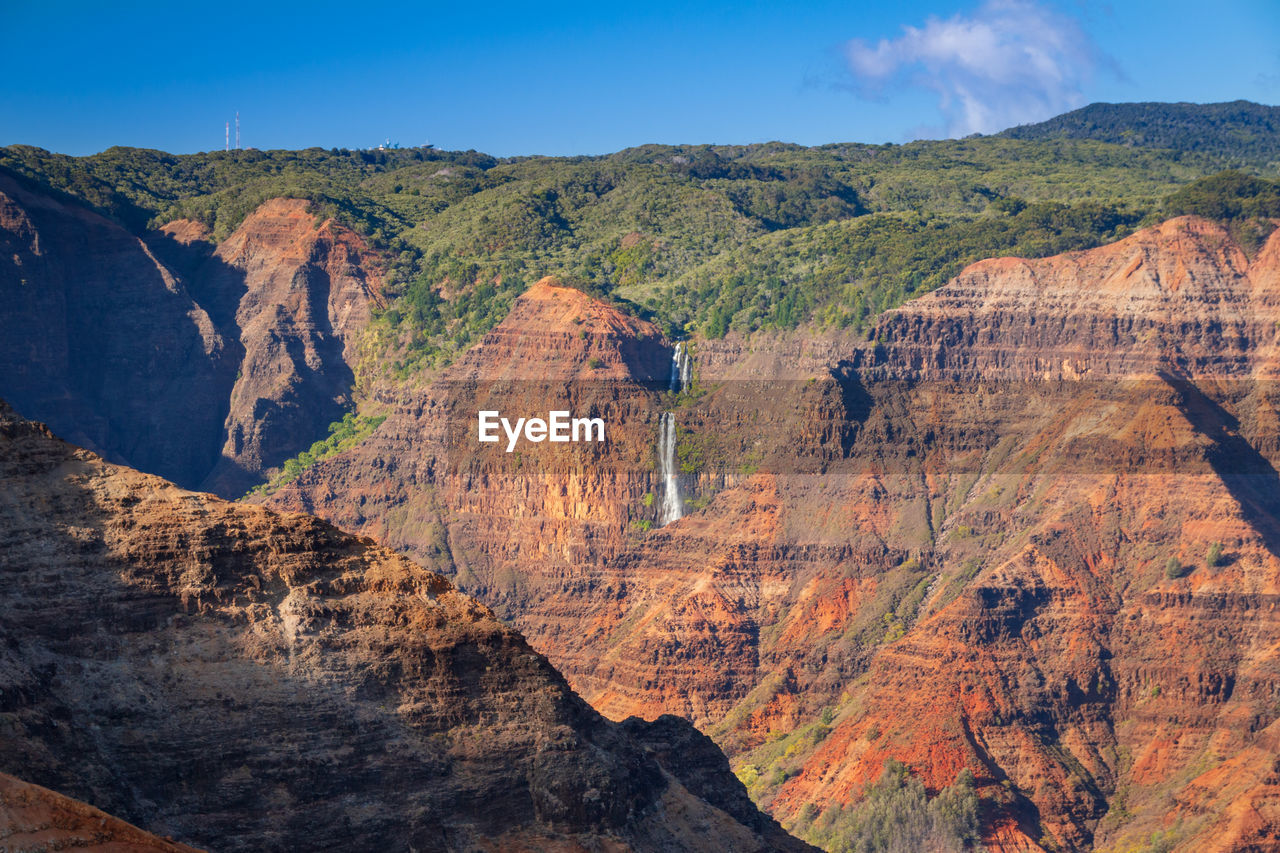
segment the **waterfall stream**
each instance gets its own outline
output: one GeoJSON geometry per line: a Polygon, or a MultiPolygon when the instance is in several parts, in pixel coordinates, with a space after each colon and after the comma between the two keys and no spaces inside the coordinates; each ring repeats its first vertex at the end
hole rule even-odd
{"type": "Polygon", "coordinates": [[[684,510],[679,488],[676,440],[676,426],[674,415],[668,412],[662,414],[660,422],[659,447],[659,470],[663,483],[663,492],[659,509],[659,525],[664,526],[682,517],[684,510]]]}
{"type": "Polygon", "coordinates": [[[683,343],[677,343],[673,352],[670,381],[670,391],[677,394],[687,388],[691,379],[692,364],[691,358],[685,349],[683,343]]]}
{"type": "MultiPolygon", "coordinates": [[[[684,505],[680,492],[675,419],[673,412],[662,413],[660,423],[658,457],[663,490],[659,506],[658,525],[664,526],[682,517],[684,513],[684,505]]],[[[677,343],[673,352],[669,388],[671,393],[678,394],[687,389],[692,377],[692,360],[683,343],[677,343]]]]}

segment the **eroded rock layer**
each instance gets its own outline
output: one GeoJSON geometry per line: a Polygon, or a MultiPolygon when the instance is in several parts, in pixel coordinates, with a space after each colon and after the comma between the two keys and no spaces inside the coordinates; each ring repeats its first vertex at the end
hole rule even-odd
{"type": "MultiPolygon", "coordinates": [[[[379,298],[380,264],[359,236],[329,220],[318,223],[304,200],[275,199],[257,208],[195,273],[194,289],[211,303],[220,302],[228,326],[235,328],[243,354],[229,399],[220,459],[201,487],[219,494],[237,496],[259,480],[262,472],[276,467],[323,434],[324,426],[339,419],[350,405],[357,337],[370,321],[370,307],[379,298]]],[[[189,223],[176,222],[161,230],[179,241],[188,236],[189,223]]]]}
{"type": "Polygon", "coordinates": [[[83,207],[28,188],[0,173],[0,393],[28,412],[35,412],[76,443],[192,486],[215,464],[226,406],[224,400],[235,375],[233,344],[175,274],[139,238],[83,207]]]}
{"type": "MultiPolygon", "coordinates": [[[[523,465],[467,463],[468,479],[441,461],[440,387],[404,404],[367,443],[312,470],[274,501],[307,508],[415,554],[431,555],[522,629],[590,701],[609,715],[684,713],[716,737],[760,802],[797,831],[825,839],[890,757],[903,760],[936,792],[969,768],[985,801],[983,837],[993,849],[1129,849],[1157,843],[1187,849],[1267,849],[1278,837],[1274,732],[1280,683],[1276,610],[1280,504],[1274,362],[1280,319],[1280,238],[1274,237],[1251,259],[1215,224],[1183,217],[1094,251],[1035,261],[1007,259],[977,263],[946,287],[885,316],[869,345],[779,339],[703,341],[694,346],[696,388],[678,398],[652,394],[653,373],[627,372],[637,401],[604,456],[525,453],[523,465]],[[656,414],[671,409],[679,425],[688,515],[667,527],[645,529],[655,491],[656,414]]],[[[523,302],[469,359],[469,377],[510,376],[549,334],[541,297],[523,302]]],[[[578,334],[573,315],[553,324],[563,376],[627,348],[627,333],[578,334]]],[[[577,314],[607,309],[573,296],[577,314]]]]}
{"type": "Polygon", "coordinates": [[[101,853],[194,853],[194,848],[162,839],[83,803],[70,799],[45,788],[27,783],[6,774],[0,774],[0,845],[3,849],[31,853],[38,851],[91,850],[101,853]]]}
{"type": "Polygon", "coordinates": [[[278,198],[262,204],[228,239],[215,246],[203,225],[182,220],[140,237],[76,203],[27,186],[9,174],[0,174],[0,392],[30,415],[45,420],[70,439],[119,462],[227,496],[239,496],[277,466],[325,435],[326,427],[350,407],[356,339],[380,297],[381,262],[359,236],[329,220],[318,222],[304,201],[278,198]]]}
{"type": "Polygon", "coordinates": [[[562,677],[516,633],[441,577],[384,548],[309,517],[228,503],[113,464],[64,443],[0,406],[0,769],[95,805],[156,832],[219,850],[373,849],[385,850],[644,849],[772,850],[804,848],[757,811],[713,744],[681,720],[611,724],[570,691],[562,677]]]}

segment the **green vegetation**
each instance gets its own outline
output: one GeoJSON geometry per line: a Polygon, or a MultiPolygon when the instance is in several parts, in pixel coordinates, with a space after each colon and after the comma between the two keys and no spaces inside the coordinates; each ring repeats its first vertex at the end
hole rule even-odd
{"type": "Polygon", "coordinates": [[[334,422],[329,425],[327,438],[313,443],[309,449],[284,462],[279,471],[270,481],[253,489],[249,494],[269,494],[295,479],[307,468],[319,461],[333,456],[359,444],[385,421],[386,416],[363,416],[348,412],[341,421],[334,422]]]}
{"type": "Polygon", "coordinates": [[[334,217],[364,235],[385,256],[388,305],[375,322],[371,363],[397,377],[446,363],[504,317],[517,294],[546,274],[645,314],[681,337],[792,328],[809,323],[864,332],[879,312],[938,286],[971,261],[999,254],[1038,256],[1103,244],[1172,212],[1192,211],[1254,223],[1273,209],[1274,185],[1243,173],[1187,187],[1229,165],[1262,175],[1280,174],[1274,155],[1273,108],[1236,104],[1186,110],[1185,105],[1093,110],[1086,129],[1077,114],[1060,127],[1021,128],[1004,136],[885,145],[837,144],[811,148],[779,143],[738,146],[643,146],[600,157],[508,158],[424,148],[378,151],[325,150],[212,152],[187,156],[119,147],[88,157],[69,157],[22,145],[0,149],[0,170],[85,202],[139,234],[179,217],[199,220],[221,240],[264,200],[281,196],[309,199],[317,216],[334,217]]]}
{"type": "Polygon", "coordinates": [[[1170,216],[1192,214],[1223,222],[1249,255],[1253,255],[1275,228],[1275,219],[1280,218],[1280,183],[1251,176],[1238,171],[1229,171],[1197,181],[1170,195],[1165,202],[1165,213],[1170,216]]]}
{"type": "Polygon", "coordinates": [[[1001,137],[1026,140],[1089,139],[1129,146],[1197,153],[1210,158],[1221,167],[1275,165],[1280,159],[1280,108],[1242,101],[1215,104],[1163,103],[1093,104],[1037,124],[1013,128],[1000,133],[1001,137]]]}
{"type": "Polygon", "coordinates": [[[1206,556],[1206,566],[1211,569],[1215,568],[1222,564],[1223,558],[1223,548],[1221,543],[1212,543],[1208,549],[1206,556]]]}
{"type": "Polygon", "coordinates": [[[845,637],[862,647],[870,647],[893,641],[901,637],[916,619],[925,594],[933,580],[933,574],[914,557],[909,557],[897,566],[880,575],[872,600],[865,604],[845,629],[845,637]]]}
{"type": "Polygon", "coordinates": [[[704,442],[700,440],[698,434],[690,429],[677,426],[677,445],[676,452],[678,464],[681,472],[688,475],[698,473],[705,465],[707,449],[704,442]]]}
{"type": "Polygon", "coordinates": [[[930,800],[922,783],[900,762],[891,759],[886,765],[879,780],[870,786],[859,801],[846,805],[833,805],[819,815],[816,810],[802,810],[791,830],[824,849],[838,853],[914,853],[918,851],[979,851],[979,802],[972,773],[966,769],[959,773],[954,783],[930,800]]]}
{"type": "Polygon", "coordinates": [[[1166,578],[1171,579],[1181,578],[1187,573],[1184,567],[1176,557],[1170,557],[1166,564],[1165,573],[1166,578]]]}
{"type": "Polygon", "coordinates": [[[1025,202],[1020,199],[1001,199],[981,216],[944,216],[916,212],[876,214],[762,237],[737,250],[724,252],[676,279],[670,287],[644,298],[641,293],[627,294],[673,324],[712,337],[723,337],[729,330],[789,329],[806,322],[865,331],[876,314],[945,283],[965,266],[983,258],[1009,254],[1034,257],[1100,245],[1129,234],[1144,218],[1140,212],[1089,202],[1073,205],[1025,202]]]}

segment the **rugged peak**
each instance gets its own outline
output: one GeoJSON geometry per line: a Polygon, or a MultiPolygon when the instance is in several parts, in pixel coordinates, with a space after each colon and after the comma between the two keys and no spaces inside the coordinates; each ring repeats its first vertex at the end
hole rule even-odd
{"type": "Polygon", "coordinates": [[[0,405],[0,657],[7,727],[0,739],[0,769],[93,803],[141,826],[223,850],[308,849],[318,842],[360,849],[593,849],[605,839],[626,849],[809,850],[753,809],[719,754],[703,745],[704,762],[663,758],[662,743],[699,738],[682,720],[656,728],[608,723],[571,692],[560,674],[486,607],[454,590],[447,580],[401,556],[308,516],[236,504],[188,491],[74,448],[0,405]]]}
{"type": "Polygon", "coordinates": [[[576,327],[573,331],[585,330],[590,334],[628,334],[640,337],[657,336],[657,329],[650,324],[628,315],[580,290],[564,285],[561,280],[552,275],[539,280],[517,299],[515,310],[526,316],[525,323],[534,315],[549,325],[571,324],[576,327]]]}
{"type": "MultiPolygon", "coordinates": [[[[1205,286],[1215,289],[1224,272],[1229,280],[1247,275],[1249,260],[1223,226],[1196,216],[1181,216],[1143,230],[1117,242],[1091,250],[1068,253],[1043,259],[997,258],[980,261],[963,270],[955,282],[993,280],[999,284],[987,294],[988,304],[995,304],[1005,295],[1019,294],[1021,285],[1037,286],[1040,299],[1054,297],[1063,285],[1076,293],[1095,300],[1113,301],[1116,311],[1140,312],[1151,298],[1170,299],[1186,302],[1203,301],[1210,296],[1205,286]],[[1203,270],[1213,270],[1214,276],[1195,275],[1203,270]]],[[[938,292],[942,302],[954,288],[950,284],[938,292]]],[[[920,301],[927,305],[931,297],[927,296],[920,301]]]]}
{"type": "Polygon", "coordinates": [[[371,320],[371,305],[380,302],[381,260],[358,234],[328,219],[318,223],[307,200],[283,198],[263,202],[217,249],[198,278],[198,297],[225,326],[234,330],[243,352],[225,424],[221,458],[202,486],[223,495],[239,495],[256,482],[261,472],[276,467],[300,449],[299,436],[320,437],[324,425],[340,419],[349,405],[358,336],[371,320]]]}
{"type": "Polygon", "coordinates": [[[229,263],[284,265],[296,266],[310,261],[317,241],[336,242],[353,252],[368,251],[366,243],[355,233],[328,220],[317,223],[308,201],[294,198],[278,198],[265,201],[251,213],[219,248],[218,255],[229,263]]]}
{"type": "Polygon", "coordinates": [[[1000,258],[975,262],[942,288],[886,314],[877,332],[889,364],[927,375],[991,375],[992,370],[1012,379],[1152,376],[1166,370],[1204,375],[1242,376],[1271,370],[1276,354],[1280,301],[1273,296],[1280,252],[1274,236],[1252,262],[1223,226],[1199,217],[1183,215],[1103,247],[1040,259],[1000,258]]]}
{"type": "Polygon", "coordinates": [[[518,297],[506,319],[491,331],[450,372],[449,377],[488,380],[614,380],[661,381],[669,370],[671,350],[657,327],[549,276],[540,280],[518,297]]]}

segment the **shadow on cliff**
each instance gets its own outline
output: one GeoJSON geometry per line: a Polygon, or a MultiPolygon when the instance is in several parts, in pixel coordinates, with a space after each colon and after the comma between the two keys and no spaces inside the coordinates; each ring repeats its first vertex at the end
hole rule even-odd
{"type": "Polygon", "coordinates": [[[565,679],[519,637],[380,552],[315,518],[279,516],[169,489],[168,485],[106,470],[111,485],[63,473],[75,451],[34,425],[15,420],[0,401],[0,527],[22,542],[0,552],[0,663],[9,677],[0,704],[15,722],[0,744],[0,770],[21,769],[40,784],[73,793],[154,830],[227,850],[297,849],[323,842],[344,849],[473,849],[510,832],[541,839],[549,828],[590,838],[624,836],[638,848],[674,849],[682,828],[659,823],[663,803],[686,789],[766,839],[765,849],[810,850],[752,807],[721,753],[685,721],[609,723],[571,692],[565,679]],[[33,501],[48,501],[49,513],[26,512],[33,501]]]}
{"type": "Polygon", "coordinates": [[[1179,410],[1193,427],[1214,443],[1206,455],[1206,460],[1239,505],[1246,518],[1262,538],[1265,546],[1272,555],[1280,559],[1280,474],[1268,459],[1239,434],[1239,420],[1195,385],[1187,375],[1165,370],[1156,374],[1175,391],[1179,410]]]}
{"type": "MultiPolygon", "coordinates": [[[[218,264],[203,247],[183,247],[171,238],[141,237],[86,206],[0,176],[0,194],[10,199],[10,224],[0,230],[0,393],[25,415],[46,422],[59,433],[116,461],[165,477],[184,486],[196,486],[216,463],[239,358],[239,337],[204,306],[187,273],[193,263],[218,264]]],[[[244,287],[244,275],[226,267],[220,277],[232,291],[244,287]]]]}

